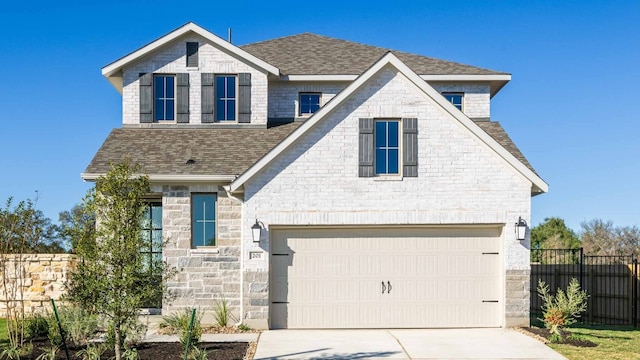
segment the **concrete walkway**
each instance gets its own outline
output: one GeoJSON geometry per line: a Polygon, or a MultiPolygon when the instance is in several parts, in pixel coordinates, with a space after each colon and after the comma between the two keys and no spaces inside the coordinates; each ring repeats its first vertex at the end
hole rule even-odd
{"type": "Polygon", "coordinates": [[[360,359],[566,359],[538,340],[510,329],[430,329],[428,330],[275,330],[263,332],[259,340],[254,360],[315,359],[355,360],[360,359]]]}

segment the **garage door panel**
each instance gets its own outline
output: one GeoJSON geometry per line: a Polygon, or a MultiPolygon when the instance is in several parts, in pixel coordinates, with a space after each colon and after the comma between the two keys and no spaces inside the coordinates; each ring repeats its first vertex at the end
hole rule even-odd
{"type": "Polygon", "coordinates": [[[499,326],[501,305],[492,301],[499,300],[500,258],[500,228],[475,228],[455,229],[398,228],[394,229],[330,229],[276,230],[272,232],[273,249],[285,249],[291,256],[286,261],[271,255],[271,301],[286,302],[284,311],[278,303],[275,310],[270,312],[272,327],[304,328],[413,327],[442,327],[499,326]],[[286,320],[273,318],[286,315],[286,320]]]}

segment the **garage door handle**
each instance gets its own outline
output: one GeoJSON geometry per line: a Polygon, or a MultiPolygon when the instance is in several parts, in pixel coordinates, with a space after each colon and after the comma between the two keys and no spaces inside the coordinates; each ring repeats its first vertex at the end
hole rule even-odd
{"type": "Polygon", "coordinates": [[[387,293],[391,293],[390,292],[392,288],[392,287],[389,281],[387,281],[388,286],[387,291],[387,293]]]}
{"type": "Polygon", "coordinates": [[[384,294],[386,290],[385,284],[383,280],[382,282],[382,294],[384,294]]]}

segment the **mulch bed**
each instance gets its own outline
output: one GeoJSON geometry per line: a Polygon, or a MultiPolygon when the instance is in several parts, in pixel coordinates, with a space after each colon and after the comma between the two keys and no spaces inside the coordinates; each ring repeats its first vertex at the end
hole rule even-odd
{"type": "MultiPolygon", "coordinates": [[[[179,360],[183,358],[183,353],[179,343],[142,343],[136,347],[140,360],[179,360]]],[[[208,353],[208,359],[225,360],[237,359],[242,360],[247,350],[248,343],[242,342],[222,342],[218,343],[202,343],[199,347],[205,349],[208,353]]],[[[34,360],[47,349],[51,348],[48,339],[39,339],[32,341],[33,349],[32,354],[22,357],[21,360],[34,360]]],[[[83,347],[69,346],[69,351],[70,359],[76,359],[75,354],[83,347]]],[[[108,359],[114,357],[114,351],[111,349],[105,352],[101,358],[108,359]]],[[[64,349],[59,349],[56,359],[66,360],[64,349]]]]}
{"type": "MultiPolygon", "coordinates": [[[[563,342],[555,342],[561,344],[566,344],[578,347],[595,347],[598,345],[590,340],[576,339],[572,338],[572,332],[564,330],[565,337],[563,342]]],[[[549,330],[544,328],[529,327],[531,328],[520,328],[521,331],[528,333],[541,340],[543,339],[547,342],[550,342],[550,337],[551,335],[549,330]]]]}

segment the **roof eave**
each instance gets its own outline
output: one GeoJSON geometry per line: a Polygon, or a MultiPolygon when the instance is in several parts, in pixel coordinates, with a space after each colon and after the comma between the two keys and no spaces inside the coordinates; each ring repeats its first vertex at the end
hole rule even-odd
{"type": "MultiPolygon", "coordinates": [[[[182,182],[188,182],[192,183],[205,182],[209,183],[213,182],[218,183],[230,183],[238,176],[234,175],[189,175],[161,174],[149,174],[148,177],[151,182],[175,183],[182,182]]],[[[107,174],[102,173],[82,173],[81,178],[85,181],[93,182],[100,177],[107,174]]]]}
{"type": "Polygon", "coordinates": [[[125,56],[109,64],[102,68],[102,73],[116,88],[120,92],[122,92],[122,69],[129,64],[136,61],[154,51],[188,33],[192,32],[204,38],[231,53],[242,58],[268,73],[279,76],[280,72],[278,68],[256,57],[192,22],[190,22],[161,37],[125,56]],[[112,80],[112,78],[118,78],[119,76],[120,80],[112,80]]]}

